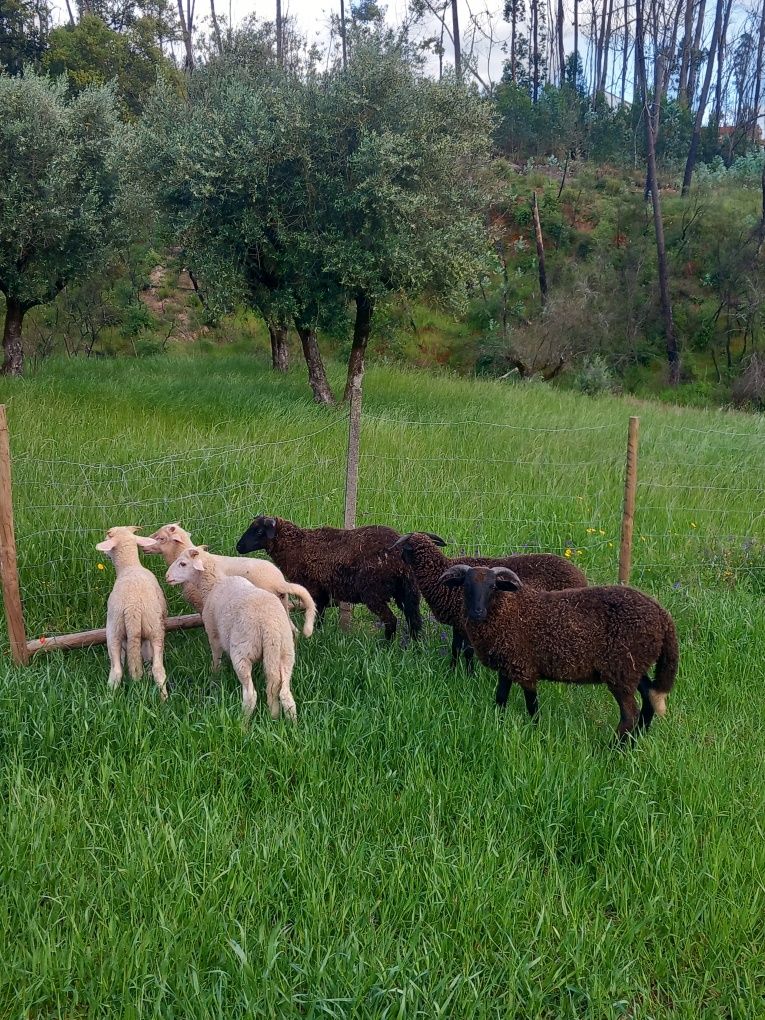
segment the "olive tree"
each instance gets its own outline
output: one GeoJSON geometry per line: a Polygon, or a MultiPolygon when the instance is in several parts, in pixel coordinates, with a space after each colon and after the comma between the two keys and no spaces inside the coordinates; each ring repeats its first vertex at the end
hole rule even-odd
{"type": "Polygon", "coordinates": [[[121,217],[121,201],[115,141],[119,123],[113,89],[104,86],[87,89],[71,101],[66,98],[66,81],[55,81],[29,71],[18,77],[0,76],[0,193],[0,290],[5,298],[4,349],[3,374],[21,375],[23,368],[22,332],[24,316],[29,309],[53,300],[64,287],[83,278],[107,259],[121,217]]]}

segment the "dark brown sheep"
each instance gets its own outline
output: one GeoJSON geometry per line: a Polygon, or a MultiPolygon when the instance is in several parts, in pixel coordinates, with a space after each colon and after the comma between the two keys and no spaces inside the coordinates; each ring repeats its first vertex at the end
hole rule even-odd
{"type": "Polygon", "coordinates": [[[523,582],[537,588],[553,590],[588,586],[587,579],[581,570],[564,558],[553,554],[516,554],[501,558],[459,556],[451,558],[445,556],[438,547],[447,545],[439,536],[429,533],[412,533],[401,537],[393,546],[400,551],[403,559],[412,569],[420,591],[436,619],[441,623],[452,628],[452,666],[456,666],[461,651],[469,671],[473,665],[473,650],[465,630],[462,592],[441,583],[441,576],[451,566],[462,564],[470,566],[506,567],[516,572],[523,582]]]}
{"type": "Polygon", "coordinates": [[[283,518],[260,516],[255,518],[237,543],[237,552],[241,554],[264,549],[290,581],[305,586],[316,601],[318,625],[328,605],[343,602],[366,605],[384,624],[386,639],[392,639],[398,622],[388,603],[394,601],[405,615],[411,636],[416,639],[422,627],[419,605],[419,591],[412,571],[390,547],[401,535],[391,528],[375,525],[346,530],[328,527],[305,529],[283,518]]]}
{"type": "Polygon", "coordinates": [[[675,625],[669,613],[650,597],[634,589],[621,586],[596,587],[547,592],[525,586],[516,573],[505,568],[470,567],[457,564],[442,575],[443,584],[462,590],[467,634],[480,660],[500,675],[495,697],[498,705],[505,706],[513,681],[523,689],[527,709],[532,718],[538,713],[537,682],[542,679],[571,683],[605,683],[621,709],[617,737],[624,740],[638,728],[648,728],[655,713],[665,715],[667,695],[674,685],[679,656],[675,625]],[[639,715],[634,695],[639,689],[643,705],[639,715]],[[646,674],[655,663],[656,670],[653,682],[646,674]]]}

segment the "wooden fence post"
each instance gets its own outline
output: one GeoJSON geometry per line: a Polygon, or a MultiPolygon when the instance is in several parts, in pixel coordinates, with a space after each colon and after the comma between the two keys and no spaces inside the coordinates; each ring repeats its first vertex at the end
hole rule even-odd
{"type": "Polygon", "coordinates": [[[620,584],[628,584],[631,570],[632,543],[637,480],[639,417],[630,416],[629,423],[624,494],[624,500],[619,560],[619,570],[618,579],[620,584]]]}
{"type": "MultiPolygon", "coordinates": [[[[359,456],[362,398],[362,383],[360,378],[355,377],[351,388],[345,491],[344,518],[344,528],[351,529],[356,526],[356,513],[358,482],[359,456]]],[[[340,625],[345,632],[351,627],[352,606],[343,602],[340,606],[340,625]]]]}
{"type": "Polygon", "coordinates": [[[4,608],[12,656],[17,664],[26,665],[29,660],[22,604],[19,585],[13,515],[10,445],[6,412],[6,408],[3,403],[0,407],[0,578],[2,585],[4,608]]]}

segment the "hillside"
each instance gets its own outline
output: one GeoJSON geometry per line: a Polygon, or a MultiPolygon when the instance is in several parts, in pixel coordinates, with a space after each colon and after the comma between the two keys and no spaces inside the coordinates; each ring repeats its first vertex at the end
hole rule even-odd
{"type": "MultiPolygon", "coordinates": [[[[25,670],[4,663],[0,672],[0,780],[4,788],[0,859],[4,883],[0,945],[0,1013],[42,1016],[118,1013],[196,1016],[530,1016],[551,1018],[760,1016],[762,999],[761,933],[765,914],[760,765],[763,730],[762,528],[759,481],[765,468],[765,432],[759,416],[672,408],[613,397],[587,398],[542,384],[476,382],[377,364],[367,373],[358,520],[439,531],[454,549],[545,549],[575,558],[595,582],[615,580],[628,416],[640,414],[641,436],[633,579],[674,612],[681,641],[681,669],[668,713],[634,749],[619,753],[610,743],[618,712],[606,689],[542,685],[540,725],[529,725],[516,690],[503,716],[493,706],[494,675],[482,667],[474,678],[448,670],[448,636],[430,623],[422,648],[386,645],[361,609],[348,636],[331,615],[324,630],[300,644],[293,684],[299,715],[298,727],[272,723],[261,697],[250,731],[241,726],[234,675],[211,679],[205,637],[197,631],[172,635],[166,659],[172,695],[161,708],[149,679],[107,697],[105,649],[42,654],[25,670]]],[[[271,374],[265,353],[242,353],[204,343],[150,358],[48,361],[25,381],[0,381],[10,423],[21,583],[31,636],[100,623],[113,574],[93,547],[110,524],[182,521],[196,538],[227,552],[255,512],[277,512],[305,523],[339,523],[342,514],[346,413],[312,406],[299,365],[284,380],[271,374]]]]}

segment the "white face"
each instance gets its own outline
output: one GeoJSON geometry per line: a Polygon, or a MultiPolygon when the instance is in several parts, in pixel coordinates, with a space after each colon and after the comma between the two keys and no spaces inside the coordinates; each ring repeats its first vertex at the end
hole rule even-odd
{"type": "Polygon", "coordinates": [[[172,547],[173,543],[182,545],[186,543],[190,537],[178,524],[169,524],[162,527],[149,537],[155,542],[153,547],[146,551],[158,553],[172,547]]]}
{"type": "Polygon", "coordinates": [[[180,556],[168,569],[166,573],[166,580],[169,584],[174,585],[182,584],[192,580],[204,571],[204,565],[198,549],[194,549],[190,551],[195,555],[190,555],[186,553],[180,556]]]}

